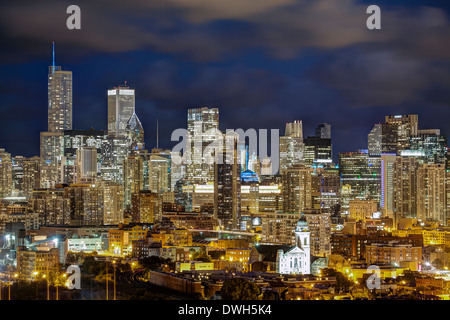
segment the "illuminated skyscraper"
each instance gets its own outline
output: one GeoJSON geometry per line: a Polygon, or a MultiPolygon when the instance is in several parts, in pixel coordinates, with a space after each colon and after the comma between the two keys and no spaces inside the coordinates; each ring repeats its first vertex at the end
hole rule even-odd
{"type": "Polygon", "coordinates": [[[82,147],[77,150],[77,155],[76,157],[77,161],[76,172],[76,178],[77,176],[76,182],[79,183],[95,182],[97,178],[97,149],[94,147],[82,147]]]}
{"type": "Polygon", "coordinates": [[[324,166],[332,164],[332,150],[331,139],[327,138],[311,137],[307,137],[309,138],[304,139],[304,160],[305,164],[310,165],[324,165],[324,166]]]}
{"type": "Polygon", "coordinates": [[[444,164],[424,164],[419,165],[417,172],[417,217],[423,221],[428,220],[439,221],[442,225],[446,225],[447,221],[446,220],[447,216],[445,183],[446,175],[444,164]]]}
{"type": "Polygon", "coordinates": [[[108,135],[116,137],[125,137],[127,134],[126,130],[129,123],[130,119],[135,113],[135,90],[127,86],[119,86],[112,89],[108,90],[108,135]]]}
{"type": "Polygon", "coordinates": [[[399,219],[403,217],[410,218],[417,218],[417,177],[416,179],[418,163],[416,158],[410,157],[397,157],[395,161],[394,172],[394,179],[393,177],[394,185],[394,223],[397,223],[399,219]]]}
{"type": "Polygon", "coordinates": [[[126,132],[126,136],[129,142],[132,151],[137,152],[135,151],[141,150],[145,148],[144,134],[144,130],[142,125],[139,119],[136,114],[137,113],[133,113],[133,114],[128,121],[125,131],[126,132]]]}
{"type": "Polygon", "coordinates": [[[304,160],[304,148],[302,126],[302,121],[295,121],[292,123],[286,123],[285,136],[280,137],[280,175],[288,168],[294,165],[298,164],[302,164],[304,160]]]}
{"type": "Polygon", "coordinates": [[[315,134],[316,132],[315,136],[319,138],[327,139],[331,139],[331,124],[325,123],[321,123],[316,127],[315,134]]]}
{"type": "Polygon", "coordinates": [[[219,130],[219,109],[203,107],[188,110],[188,114],[187,127],[188,133],[186,149],[186,178],[201,184],[214,180],[214,149],[211,147],[213,143],[218,143],[217,148],[224,137],[219,130]]]}
{"type": "Polygon", "coordinates": [[[97,168],[102,164],[102,147],[106,139],[106,131],[90,129],[88,130],[68,130],[64,131],[64,158],[60,168],[63,177],[61,182],[68,184],[74,183],[75,181],[79,181],[76,176],[77,172],[76,168],[77,164],[77,152],[84,148],[95,148],[97,155],[97,168]]]}
{"type": "Polygon", "coordinates": [[[382,154],[395,154],[397,151],[397,133],[395,125],[387,124],[380,124],[375,124],[368,136],[368,151],[370,156],[379,156],[382,154]]]}
{"type": "Polygon", "coordinates": [[[405,150],[409,149],[410,143],[410,136],[417,135],[418,131],[418,114],[411,114],[409,115],[390,115],[385,117],[385,123],[389,124],[394,126],[394,130],[396,134],[397,140],[397,154],[400,155],[401,150],[405,150]]]}
{"type": "Polygon", "coordinates": [[[41,187],[46,188],[51,188],[55,186],[61,180],[59,171],[63,158],[64,153],[63,151],[64,145],[63,147],[64,133],[62,132],[41,132],[40,137],[40,146],[41,172],[40,176],[41,180],[41,187]]]}
{"type": "Polygon", "coordinates": [[[131,202],[133,194],[138,193],[143,189],[143,160],[141,156],[135,155],[129,155],[123,162],[123,176],[124,198],[124,204],[125,208],[131,209],[131,202]]]}
{"type": "Polygon", "coordinates": [[[12,196],[23,196],[23,189],[24,167],[24,162],[26,158],[22,156],[16,156],[12,158],[12,179],[13,185],[12,196]]]}
{"type": "Polygon", "coordinates": [[[312,179],[313,169],[302,165],[295,165],[285,170],[282,175],[283,197],[283,213],[296,213],[301,214],[306,209],[312,209],[312,179]]]}
{"type": "Polygon", "coordinates": [[[414,156],[418,158],[420,163],[437,164],[445,164],[446,160],[447,150],[447,137],[441,134],[439,129],[430,129],[428,130],[418,130],[417,135],[410,136],[410,150],[406,150],[401,153],[404,155],[408,155],[414,156]]]}
{"type": "Polygon", "coordinates": [[[394,178],[395,162],[397,158],[395,154],[382,154],[381,157],[381,199],[380,206],[383,216],[391,218],[394,218],[394,189],[395,183],[394,178]]]}
{"type": "Polygon", "coordinates": [[[63,71],[60,66],[55,66],[54,43],[53,45],[53,65],[49,67],[48,82],[48,132],[41,132],[40,139],[41,177],[41,187],[52,187],[63,179],[58,171],[63,159],[63,140],[64,130],[72,130],[72,71],[63,71]]]}
{"type": "MultiPolygon", "coordinates": [[[[49,67],[48,82],[48,132],[61,132],[72,129],[72,71],[63,71],[61,66],[55,66],[54,51],[53,52],[53,65],[49,67]]],[[[54,43],[53,48],[54,50],[54,43]]]]}
{"type": "Polygon", "coordinates": [[[65,197],[69,199],[70,203],[70,225],[79,226],[98,226],[104,224],[104,205],[103,190],[99,185],[89,184],[72,184],[64,189],[65,197]]]}
{"type": "Polygon", "coordinates": [[[341,177],[341,204],[344,211],[349,209],[349,201],[355,199],[365,199],[363,200],[375,199],[378,203],[381,198],[381,161],[380,157],[369,157],[367,150],[361,150],[356,152],[340,153],[339,156],[339,173],[341,177]]]}
{"type": "Polygon", "coordinates": [[[100,187],[103,192],[104,209],[103,212],[103,223],[106,225],[111,225],[123,223],[123,214],[124,210],[123,199],[124,191],[122,185],[112,182],[108,181],[104,181],[100,183],[100,187]]]}
{"type": "Polygon", "coordinates": [[[146,190],[133,194],[132,201],[132,211],[133,221],[141,223],[154,223],[161,220],[161,201],[159,195],[146,190]]]}
{"type": "Polygon", "coordinates": [[[24,172],[23,179],[23,188],[24,196],[28,198],[31,197],[32,193],[34,189],[40,189],[40,157],[32,157],[24,160],[23,167],[24,172]]]}
{"type": "Polygon", "coordinates": [[[238,142],[239,136],[235,133],[228,133],[225,138],[228,141],[224,144],[229,145],[228,149],[217,152],[214,168],[214,217],[218,219],[224,228],[230,230],[239,228],[240,210],[241,186],[241,167],[237,160],[239,156],[238,150],[238,142]],[[229,146],[234,146],[233,149],[229,146]]]}
{"type": "Polygon", "coordinates": [[[12,167],[12,161],[11,154],[5,151],[5,149],[0,149],[0,198],[11,196],[13,188],[12,167]]]}
{"type": "Polygon", "coordinates": [[[170,150],[157,149],[153,149],[147,160],[148,170],[148,190],[149,190],[157,194],[161,194],[165,192],[169,192],[171,189],[171,155],[170,150]]]}

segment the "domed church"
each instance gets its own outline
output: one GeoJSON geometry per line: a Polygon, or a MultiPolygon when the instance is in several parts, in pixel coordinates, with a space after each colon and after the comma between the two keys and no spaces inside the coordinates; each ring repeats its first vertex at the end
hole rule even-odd
{"type": "Polygon", "coordinates": [[[297,223],[295,231],[295,239],[296,245],[292,248],[285,251],[281,249],[277,251],[276,272],[282,274],[310,274],[310,234],[308,226],[305,217],[302,216],[297,223]]]}

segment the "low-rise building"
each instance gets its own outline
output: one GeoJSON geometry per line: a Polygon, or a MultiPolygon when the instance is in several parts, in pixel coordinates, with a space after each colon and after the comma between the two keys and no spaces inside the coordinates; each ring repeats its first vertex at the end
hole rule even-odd
{"type": "Polygon", "coordinates": [[[17,265],[18,275],[20,280],[32,281],[37,279],[43,275],[47,275],[51,272],[57,271],[57,267],[59,262],[59,248],[52,248],[47,251],[41,250],[30,250],[24,247],[17,247],[17,265]]]}
{"type": "Polygon", "coordinates": [[[416,247],[409,244],[402,244],[395,241],[391,241],[391,242],[383,244],[376,243],[366,246],[366,260],[368,264],[401,266],[401,264],[413,262],[414,266],[408,265],[413,268],[412,271],[418,270],[419,265],[422,261],[422,247],[416,247]]]}

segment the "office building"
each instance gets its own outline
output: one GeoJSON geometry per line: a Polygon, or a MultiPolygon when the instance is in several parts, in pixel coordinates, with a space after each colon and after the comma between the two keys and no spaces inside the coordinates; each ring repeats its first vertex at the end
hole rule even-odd
{"type": "Polygon", "coordinates": [[[304,140],[304,160],[305,164],[310,165],[319,165],[326,166],[332,164],[332,150],[331,139],[325,138],[313,137],[309,137],[304,140]]]}
{"type": "Polygon", "coordinates": [[[288,168],[294,165],[303,163],[304,144],[303,140],[302,121],[295,121],[292,123],[287,123],[284,136],[280,137],[280,146],[279,150],[280,156],[280,175],[288,168]]]}
{"type": "Polygon", "coordinates": [[[397,140],[398,142],[397,133],[397,126],[390,124],[383,124],[379,123],[375,124],[368,136],[368,152],[370,156],[379,156],[382,154],[396,154],[397,150],[397,140]]]}
{"type": "Polygon", "coordinates": [[[135,114],[135,90],[125,85],[116,87],[107,91],[108,97],[108,135],[115,137],[126,137],[127,133],[126,130],[131,117],[135,114]]]}
{"type": "Polygon", "coordinates": [[[219,130],[219,109],[203,107],[201,108],[188,109],[187,128],[188,134],[186,144],[186,154],[184,155],[186,163],[186,178],[201,184],[214,180],[214,161],[215,157],[213,144],[217,144],[216,147],[220,147],[224,135],[219,130]]]}
{"type": "Polygon", "coordinates": [[[394,126],[394,130],[397,141],[397,155],[401,155],[400,154],[402,150],[408,150],[410,147],[410,137],[418,134],[418,114],[411,114],[409,115],[389,115],[385,117],[385,123],[394,126]]]}
{"type": "Polygon", "coordinates": [[[315,130],[315,136],[319,138],[326,139],[331,139],[331,124],[325,123],[319,123],[315,130]]]}

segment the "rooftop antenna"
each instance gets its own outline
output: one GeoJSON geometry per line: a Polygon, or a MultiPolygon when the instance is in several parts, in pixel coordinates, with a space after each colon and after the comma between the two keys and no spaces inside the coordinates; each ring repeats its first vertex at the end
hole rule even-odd
{"type": "Polygon", "coordinates": [[[157,149],[159,149],[159,121],[157,118],[157,149]]]}
{"type": "Polygon", "coordinates": [[[55,71],[55,45],[54,41],[52,41],[52,45],[53,47],[52,51],[53,57],[53,74],[55,71]]]}

